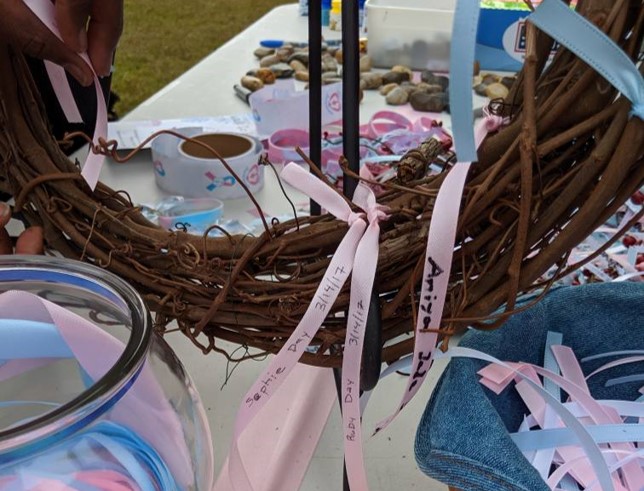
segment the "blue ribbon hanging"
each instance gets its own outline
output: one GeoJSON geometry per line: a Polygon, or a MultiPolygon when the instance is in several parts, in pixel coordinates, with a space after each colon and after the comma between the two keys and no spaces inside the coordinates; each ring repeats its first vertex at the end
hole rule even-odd
{"type": "Polygon", "coordinates": [[[594,25],[559,0],[544,0],[539,6],[527,19],[575,54],[599,73],[621,93],[633,103],[631,114],[644,120],[644,80],[635,65],[620,47],[594,25]]]}
{"type": "Polygon", "coordinates": [[[450,112],[452,116],[452,131],[455,150],[458,162],[473,162],[478,160],[473,128],[474,126],[472,88],[472,78],[475,55],[475,48],[480,9],[479,0],[458,0],[456,5],[453,24],[450,53],[450,89],[449,94],[450,112]]]}
{"type": "MultiPolygon", "coordinates": [[[[637,68],[620,47],[595,26],[573,10],[561,0],[544,0],[528,18],[533,24],[563,45],[596,70],[620,92],[632,102],[633,106],[630,114],[644,120],[644,81],[637,68]]],[[[458,0],[455,11],[453,26],[450,57],[450,104],[454,145],[458,162],[469,162],[478,160],[473,132],[472,93],[471,83],[480,8],[478,0],[458,0]]]]}

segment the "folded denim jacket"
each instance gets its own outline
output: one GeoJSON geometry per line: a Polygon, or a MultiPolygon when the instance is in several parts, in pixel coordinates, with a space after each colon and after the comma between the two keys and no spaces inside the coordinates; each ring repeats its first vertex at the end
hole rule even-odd
{"type": "MultiPolygon", "coordinates": [[[[492,491],[512,490],[545,491],[549,488],[511,439],[508,433],[517,431],[527,409],[512,385],[498,396],[480,384],[477,372],[486,364],[478,360],[459,358],[451,360],[432,394],[417,431],[415,445],[416,459],[420,469],[426,474],[446,484],[463,490],[492,491]]],[[[617,350],[644,350],[644,283],[620,282],[557,288],[534,306],[511,317],[502,328],[490,332],[471,330],[464,335],[458,345],[483,351],[503,361],[524,361],[542,366],[547,331],[562,332],[564,345],[571,347],[579,360],[588,356],[617,350]]],[[[642,364],[634,363],[613,368],[590,378],[589,387],[594,399],[617,399],[633,401],[640,396],[641,381],[604,387],[605,382],[610,379],[642,372],[642,364]]],[[[582,369],[586,375],[611,360],[600,359],[582,363],[582,369]]]]}

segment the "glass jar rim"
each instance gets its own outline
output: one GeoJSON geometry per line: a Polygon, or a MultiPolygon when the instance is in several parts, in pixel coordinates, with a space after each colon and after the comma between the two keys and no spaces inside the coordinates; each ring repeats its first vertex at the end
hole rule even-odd
{"type": "MultiPolygon", "coordinates": [[[[0,257],[0,271],[38,271],[48,274],[53,274],[61,278],[81,278],[87,286],[93,284],[103,291],[117,296],[129,310],[132,317],[132,329],[126,345],[117,360],[102,377],[74,398],[55,409],[22,424],[0,431],[0,455],[18,458],[33,451],[35,447],[48,446],[83,428],[109,410],[127,391],[136,379],[144,364],[151,340],[152,326],[150,315],[141,297],[132,286],[111,272],[90,264],[74,260],[47,256],[8,255],[0,257]]],[[[73,285],[79,287],[78,281],[73,285]]]]}

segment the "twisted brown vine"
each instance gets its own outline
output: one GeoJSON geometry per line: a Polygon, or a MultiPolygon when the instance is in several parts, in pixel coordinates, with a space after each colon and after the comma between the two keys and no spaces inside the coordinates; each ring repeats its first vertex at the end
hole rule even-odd
{"type": "MultiPolygon", "coordinates": [[[[346,225],[328,216],[308,217],[284,223],[268,224],[260,237],[226,235],[217,239],[164,231],[148,222],[125,194],[101,184],[92,193],[50,135],[38,94],[22,56],[0,45],[0,189],[11,193],[30,223],[43,225],[48,247],[65,256],[84,260],[109,269],[132,283],[144,296],[161,331],[172,321],[204,351],[220,351],[215,340],[223,339],[271,352],[279,350],[306,309],[334,251],[346,230],[346,225]]],[[[618,95],[599,75],[568,51],[560,48],[551,64],[544,70],[552,40],[528,25],[526,66],[501,109],[511,124],[485,140],[465,188],[442,332],[448,335],[473,323],[478,326],[502,305],[510,313],[517,294],[536,288],[535,282],[555,264],[561,265],[568,252],[616,211],[644,182],[644,122],[628,116],[631,103],[618,95]]],[[[377,278],[383,321],[383,360],[392,361],[412,351],[414,314],[425,244],[434,198],[449,168],[450,156],[430,140],[399,163],[399,174],[379,199],[391,209],[391,217],[382,227],[377,278]],[[426,177],[429,162],[447,163],[444,173],[426,177]]],[[[577,9],[612,37],[634,60],[642,43],[644,16],[641,0],[583,0],[577,9]]],[[[345,287],[315,342],[317,353],[306,353],[304,362],[324,366],[338,366],[342,351],[328,349],[343,343],[349,292],[345,287]]],[[[493,318],[501,322],[508,313],[493,318]]]]}

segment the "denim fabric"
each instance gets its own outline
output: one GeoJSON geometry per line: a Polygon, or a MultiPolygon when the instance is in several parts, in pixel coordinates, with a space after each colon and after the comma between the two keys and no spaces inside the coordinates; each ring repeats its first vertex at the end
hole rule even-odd
{"type": "MultiPolygon", "coordinates": [[[[527,410],[512,385],[498,396],[480,384],[476,373],[486,363],[468,359],[454,359],[449,364],[432,394],[417,431],[415,449],[417,463],[423,472],[440,481],[463,490],[492,491],[508,490],[547,491],[548,487],[512,441],[507,433],[517,430],[527,410]]],[[[644,284],[623,282],[559,288],[551,292],[539,303],[527,310],[514,316],[500,329],[490,332],[472,330],[464,335],[459,345],[480,350],[505,361],[522,361],[543,365],[543,355],[547,330],[563,333],[563,344],[571,347],[579,360],[590,355],[619,350],[644,349],[644,284]]],[[[642,372],[642,364],[631,364],[611,369],[590,379],[589,388],[596,399],[636,400],[639,396],[641,381],[604,388],[607,379],[642,372]]],[[[603,359],[581,364],[586,374],[613,359],[603,359]]]]}

